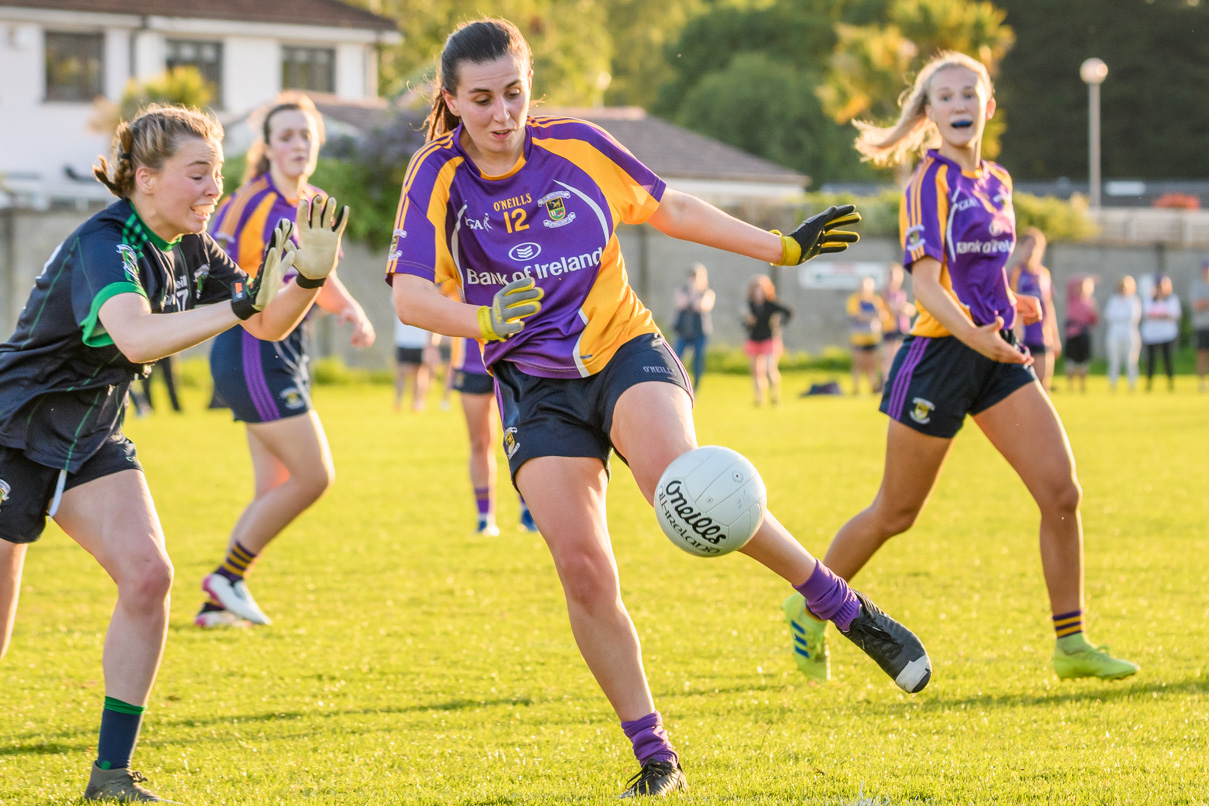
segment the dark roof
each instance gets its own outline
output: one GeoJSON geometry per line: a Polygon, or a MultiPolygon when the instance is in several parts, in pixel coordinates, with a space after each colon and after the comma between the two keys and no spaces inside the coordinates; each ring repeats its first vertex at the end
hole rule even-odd
{"type": "Polygon", "coordinates": [[[123,0],[0,0],[0,6],[46,9],[64,11],[195,18],[259,23],[309,25],[387,31],[398,31],[398,25],[394,20],[333,0],[289,0],[285,2],[270,2],[260,0],[123,0]]]}
{"type": "Polygon", "coordinates": [[[570,108],[548,109],[539,105],[530,111],[534,114],[556,114],[583,119],[602,127],[658,175],[694,179],[787,183],[805,186],[809,178],[786,167],[753,155],[714,139],[649,115],[639,107],[570,108]]]}

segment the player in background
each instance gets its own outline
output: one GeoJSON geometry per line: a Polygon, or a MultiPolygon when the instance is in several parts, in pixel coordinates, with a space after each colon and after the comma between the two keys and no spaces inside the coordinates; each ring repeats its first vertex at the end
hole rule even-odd
{"type": "Polygon", "coordinates": [[[882,347],[882,336],[890,315],[882,299],[875,291],[875,279],[871,276],[861,276],[858,290],[849,296],[845,305],[850,327],[850,343],[853,360],[853,395],[860,394],[860,379],[863,374],[868,380],[871,393],[880,392],[882,381],[880,351],[882,347]]]}
{"type": "Polygon", "coordinates": [[[222,191],[222,127],[214,118],[181,107],[151,106],[116,130],[109,162],[103,157],[93,173],[119,200],[89,219],[56,248],[36,282],[11,338],[0,346],[0,537],[1,650],[8,642],[25,545],[38,539],[49,516],[99,563],[117,585],[117,602],[104,640],[104,695],[97,755],[83,799],[134,802],[164,802],[141,785],[147,780],[129,767],[164,647],[173,574],[162,528],[132,442],[122,433],[122,406],[131,383],[158,361],[238,325],[262,339],[284,338],[304,316],[336,261],[340,233],[317,215],[301,215],[298,249],[290,240],[290,225],[278,228],[252,282],[204,230],[222,191]],[[307,281],[282,288],[282,275],[292,265],[307,281]]]}
{"type": "MultiPolygon", "coordinates": [[[[983,128],[995,111],[992,84],[983,64],[961,53],[944,53],[925,65],[904,100],[898,122],[887,130],[863,123],[856,145],[863,156],[880,164],[896,163],[926,143],[934,143],[917,167],[906,190],[900,217],[905,267],[912,273],[919,318],[896,356],[879,408],[890,417],[883,480],[872,504],[841,527],[823,561],[843,578],[850,580],[888,539],[909,529],[930,496],[956,434],[968,413],[1017,473],[1040,508],[1040,550],[1056,636],[1052,663],[1059,678],[1090,677],[1116,679],[1137,673],[1139,667],[1089,643],[1085,638],[1081,495],[1069,442],[1059,417],[1031,369],[1032,357],[1015,341],[1012,327],[1018,314],[1028,323],[1039,321],[1043,313],[1038,298],[1011,294],[1004,269],[1015,238],[1011,178],[1001,166],[981,158],[983,128]]],[[[800,669],[819,681],[828,677],[823,624],[805,611],[810,606],[795,594],[783,603],[800,669]]]]}
{"type": "MultiPolygon", "coordinates": [[[[469,473],[475,499],[477,518],[476,534],[495,538],[500,535],[496,517],[496,470],[495,441],[496,437],[495,390],[494,380],[484,367],[480,345],[475,339],[453,338],[451,362],[452,388],[458,391],[466,422],[470,448],[469,473]]],[[[537,532],[537,526],[522,496],[520,502],[520,526],[529,532],[537,532]]]]}
{"type": "Polygon", "coordinates": [[[916,314],[915,306],[910,302],[903,286],[904,272],[901,264],[895,263],[890,265],[885,286],[880,295],[889,315],[889,323],[883,335],[881,372],[883,380],[888,377],[894,356],[911,327],[911,320],[916,314]]]}
{"type": "MultiPolygon", "coordinates": [[[[221,564],[202,580],[202,589],[208,596],[194,620],[202,628],[243,625],[243,619],[259,625],[271,623],[247,588],[245,578],[255,560],[286,526],[323,495],[335,478],[330,449],[320,420],[311,403],[309,370],[309,323],[301,322],[283,341],[265,341],[243,330],[231,330],[215,339],[209,359],[217,399],[231,409],[235,420],[245,423],[254,476],[253,498],[234,524],[221,564]]],[[[245,182],[221,205],[210,228],[215,238],[246,272],[253,273],[267,238],[280,221],[292,221],[299,201],[323,200],[324,192],[308,184],[323,138],[322,119],[308,96],[288,93],[263,112],[259,138],[248,151],[245,182]]],[[[364,312],[333,272],[319,288],[316,305],[352,325],[351,344],[358,349],[373,344],[375,332],[364,312]]]]}
{"type": "MultiPolygon", "coordinates": [[[[445,42],[426,143],[406,171],[388,267],[396,311],[402,320],[442,334],[481,339],[485,363],[494,374],[510,470],[550,551],[563,588],[576,644],[619,718],[641,766],[624,795],[663,794],[685,788],[685,778],[647,685],[637,634],[620,596],[618,572],[606,523],[607,460],[612,449],[627,462],[649,503],[660,476],[673,459],[696,447],[689,377],[628,283],[615,229],[619,224],[648,222],[666,234],[778,264],[795,265],[822,252],[839,252],[858,237],[839,228],[859,220],[851,206],[828,208],[785,237],[742,222],[693,197],[670,189],[602,129],[571,118],[528,116],[533,77],[530,49],[518,30],[504,20],[480,20],[460,26],[445,42]],[[450,279],[461,287],[465,302],[448,299],[438,287],[450,279]]],[[[908,691],[920,690],[931,674],[927,655],[914,635],[857,594],[813,558],[770,513],[743,552],[802,590],[816,612],[835,623],[908,691]]]]}
{"type": "Polygon", "coordinates": [[[396,368],[393,410],[397,413],[402,411],[408,390],[411,394],[411,410],[416,413],[424,411],[433,367],[437,360],[438,350],[436,344],[440,336],[395,320],[393,336],[396,368]]]}
{"type": "Polygon", "coordinates": [[[1034,361],[1032,368],[1045,392],[1050,392],[1055,362],[1061,351],[1061,338],[1058,328],[1059,319],[1054,305],[1051,273],[1042,263],[1046,251],[1047,241],[1043,233],[1034,226],[1025,231],[1024,236],[1017,244],[1013,255],[1016,259],[1016,264],[1009,276],[1009,287],[1014,294],[1040,299],[1042,310],[1042,320],[1025,324],[1021,321],[1016,328],[1023,331],[1023,341],[1034,361]]]}

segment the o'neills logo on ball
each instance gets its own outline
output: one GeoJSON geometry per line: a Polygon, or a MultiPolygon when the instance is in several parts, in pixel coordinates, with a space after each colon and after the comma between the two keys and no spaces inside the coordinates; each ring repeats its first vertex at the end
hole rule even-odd
{"type": "Polygon", "coordinates": [[[657,502],[671,525],[685,542],[704,553],[721,553],[716,545],[726,538],[721,526],[695,508],[683,493],[681,480],[677,479],[668,483],[659,493],[657,502]]]}

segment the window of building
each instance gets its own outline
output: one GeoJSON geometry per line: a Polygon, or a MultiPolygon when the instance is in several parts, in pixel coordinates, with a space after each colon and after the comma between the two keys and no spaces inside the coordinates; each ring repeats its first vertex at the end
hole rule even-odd
{"type": "Polygon", "coordinates": [[[165,66],[168,71],[176,67],[195,67],[204,80],[212,86],[213,96],[210,104],[218,109],[223,107],[222,89],[222,44],[218,42],[168,39],[166,43],[166,57],[165,66]]]}
{"type": "Polygon", "coordinates": [[[95,98],[103,94],[103,34],[54,32],[47,31],[45,35],[46,100],[91,102],[95,98]]]}
{"type": "Polygon", "coordinates": [[[335,91],[334,72],[335,53],[333,49],[325,48],[284,46],[282,60],[282,77],[283,89],[295,89],[330,93],[335,91]]]}

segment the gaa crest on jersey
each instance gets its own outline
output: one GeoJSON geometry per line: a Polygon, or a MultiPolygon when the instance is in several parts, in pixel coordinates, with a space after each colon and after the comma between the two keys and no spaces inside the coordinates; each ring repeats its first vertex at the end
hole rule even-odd
{"type": "Polygon", "coordinates": [[[193,272],[193,281],[195,289],[195,298],[200,300],[204,285],[210,273],[210,266],[207,262],[193,272]]]}
{"type": "Polygon", "coordinates": [[[300,409],[305,406],[305,402],[300,392],[295,387],[290,387],[281,391],[278,396],[283,400],[283,404],[287,409],[294,410],[300,409]]]}
{"type": "Polygon", "coordinates": [[[117,244],[117,250],[122,261],[124,270],[127,276],[133,281],[137,283],[139,281],[138,262],[138,255],[134,248],[126,244],[117,244]]]}
{"type": "Polygon", "coordinates": [[[402,256],[402,252],[399,246],[399,242],[407,237],[407,232],[402,228],[394,230],[390,247],[388,260],[396,260],[402,256]]]}
{"type": "Polygon", "coordinates": [[[922,424],[926,424],[930,422],[930,415],[935,408],[935,404],[923,398],[917,397],[913,399],[913,406],[909,416],[916,422],[922,424]]]}
{"type": "Polygon", "coordinates": [[[912,251],[923,245],[923,233],[924,227],[921,225],[916,225],[909,228],[906,233],[905,243],[905,247],[908,251],[912,251]]]}
{"type": "Polygon", "coordinates": [[[555,228],[567,225],[575,220],[575,213],[568,213],[565,204],[565,200],[570,198],[570,192],[561,190],[551,192],[537,201],[546,208],[548,219],[542,223],[549,228],[555,228]]]}
{"type": "Polygon", "coordinates": [[[519,448],[520,446],[516,438],[517,431],[517,427],[509,427],[504,430],[503,437],[503,443],[507,459],[511,459],[519,448]]]}
{"type": "Polygon", "coordinates": [[[2,506],[11,493],[11,487],[8,482],[0,478],[0,506],[2,506]]]}

